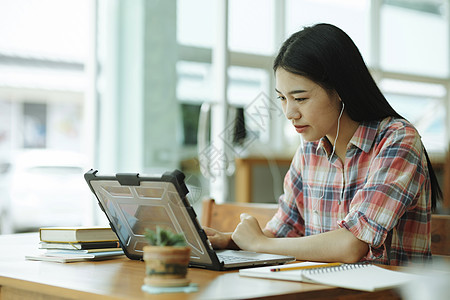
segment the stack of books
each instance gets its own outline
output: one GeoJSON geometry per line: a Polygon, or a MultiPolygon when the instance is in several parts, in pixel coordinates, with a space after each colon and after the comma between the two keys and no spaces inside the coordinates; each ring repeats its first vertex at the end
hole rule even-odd
{"type": "Polygon", "coordinates": [[[91,260],[99,260],[113,258],[124,254],[120,247],[116,234],[108,227],[47,227],[39,229],[39,234],[40,238],[39,249],[44,249],[46,252],[35,255],[29,255],[24,258],[31,260],[51,261],[64,263],[91,260]]]}

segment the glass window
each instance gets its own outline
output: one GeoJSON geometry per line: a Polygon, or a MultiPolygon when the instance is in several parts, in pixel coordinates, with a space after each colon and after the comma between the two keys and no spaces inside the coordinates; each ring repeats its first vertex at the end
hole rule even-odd
{"type": "Polygon", "coordinates": [[[287,0],[286,11],[286,32],[288,37],[299,30],[306,25],[311,25],[317,23],[330,23],[339,27],[347,33],[351,37],[358,47],[367,63],[369,63],[370,53],[369,49],[370,41],[369,29],[370,21],[370,0],[349,0],[345,1],[339,0],[287,0]]]}
{"type": "Polygon", "coordinates": [[[212,90],[211,89],[212,86],[211,65],[207,63],[203,63],[183,61],[178,61],[176,66],[178,75],[177,88],[177,99],[183,102],[190,102],[199,103],[211,101],[212,90]]]}
{"type": "Polygon", "coordinates": [[[445,148],[445,106],[442,100],[430,97],[426,98],[408,95],[390,94],[387,93],[386,96],[393,108],[412,123],[414,124],[422,137],[422,140],[428,152],[444,153],[445,148]]]}
{"type": "Polygon", "coordinates": [[[212,47],[213,43],[214,21],[214,1],[204,0],[177,0],[177,39],[180,44],[202,47],[212,47]]]}
{"type": "Polygon", "coordinates": [[[247,105],[257,97],[261,92],[268,93],[269,75],[266,70],[253,68],[234,66],[230,66],[228,73],[229,79],[228,93],[229,103],[236,105],[247,105]]]}
{"type": "Polygon", "coordinates": [[[272,55],[276,50],[274,46],[274,6],[275,4],[273,0],[230,0],[229,3],[229,48],[233,51],[254,53],[257,54],[272,55]]]}
{"type": "Polygon", "coordinates": [[[197,141],[198,129],[200,115],[201,105],[197,104],[181,103],[181,108],[183,127],[183,145],[197,145],[197,141]]]}
{"type": "Polygon", "coordinates": [[[379,87],[384,91],[389,92],[418,95],[426,97],[427,96],[441,98],[446,96],[446,88],[442,85],[433,83],[417,82],[402,80],[392,79],[386,78],[386,79],[381,80],[379,87]]]}
{"type": "MultiPolygon", "coordinates": [[[[261,54],[273,54],[274,50],[273,35],[273,12],[274,0],[241,0],[239,1],[229,1],[229,48],[233,51],[247,52],[261,54]]],[[[215,14],[214,1],[202,0],[177,0],[177,39],[180,44],[193,46],[206,47],[212,47],[214,42],[215,14]]]]}
{"type": "Polygon", "coordinates": [[[3,51],[33,54],[46,57],[51,56],[72,60],[81,61],[87,59],[88,51],[89,28],[90,24],[86,19],[86,14],[91,4],[89,0],[16,0],[14,1],[0,1],[0,47],[3,51]]]}
{"type": "Polygon", "coordinates": [[[183,145],[187,146],[192,145],[197,145],[197,138],[200,114],[201,106],[202,102],[211,102],[211,97],[212,93],[211,86],[211,65],[206,63],[191,62],[185,61],[177,61],[177,72],[178,76],[177,85],[177,98],[180,102],[183,136],[183,145]]]}
{"type": "Polygon", "coordinates": [[[446,91],[445,87],[439,84],[435,84],[412,82],[389,79],[381,81],[380,86],[383,90],[387,99],[396,111],[416,126],[417,129],[422,137],[422,140],[428,152],[444,153],[446,144],[445,140],[446,138],[446,110],[444,98],[446,91]]]}
{"type": "MultiPolygon", "coordinates": [[[[177,64],[178,79],[177,88],[177,98],[183,102],[192,102],[201,103],[205,101],[211,101],[212,90],[211,89],[211,65],[206,63],[191,62],[185,61],[179,61],[177,64]]],[[[230,66],[228,72],[229,80],[228,93],[229,103],[233,105],[247,105],[258,96],[261,92],[268,93],[269,79],[269,75],[266,70],[244,67],[234,66],[230,66]]]]}
{"type": "Polygon", "coordinates": [[[81,152],[82,148],[82,120],[82,105],[75,103],[62,102],[58,103],[51,103],[47,105],[47,119],[48,123],[47,136],[47,147],[50,148],[64,150],[81,152]]]}
{"type": "Polygon", "coordinates": [[[47,105],[39,103],[24,103],[23,106],[23,148],[46,148],[47,128],[47,105]]]}
{"type": "Polygon", "coordinates": [[[13,111],[12,105],[10,102],[0,99],[0,120],[2,120],[0,123],[0,174],[2,174],[2,164],[3,160],[8,158],[10,154],[10,150],[12,147],[13,140],[12,137],[12,129],[11,127],[13,115],[12,117],[13,111]]]}
{"type": "Polygon", "coordinates": [[[257,138],[263,142],[268,142],[270,135],[270,127],[274,118],[281,117],[282,113],[278,103],[267,95],[272,95],[268,92],[269,82],[269,73],[265,70],[245,67],[231,66],[228,73],[229,77],[228,96],[230,105],[237,107],[243,108],[245,123],[245,130],[247,131],[248,139],[253,139],[257,138]]]}
{"type": "MultiPolygon", "coordinates": [[[[273,111],[269,109],[276,105],[273,100],[268,97],[269,75],[267,70],[244,67],[230,66],[228,72],[229,79],[228,94],[229,104],[233,107],[245,108],[249,112],[257,106],[260,112],[259,116],[264,116],[264,120],[260,118],[251,117],[246,119],[246,126],[261,139],[268,139],[270,130],[269,129],[270,123],[275,114],[280,115],[278,106],[276,107],[277,111],[273,111]]],[[[210,64],[184,61],[177,62],[178,81],[177,86],[177,98],[183,103],[182,107],[183,113],[187,115],[189,109],[191,116],[198,114],[199,105],[204,102],[210,102],[212,93],[211,86],[211,69],[210,64]]]]}
{"type": "Polygon", "coordinates": [[[449,5],[443,1],[416,1],[416,4],[429,4],[426,6],[412,6],[413,1],[394,1],[385,1],[392,4],[382,6],[381,15],[381,67],[386,70],[404,73],[411,73],[432,76],[445,77],[449,75],[449,34],[448,17],[444,12],[444,5],[449,5]],[[399,2],[404,3],[410,3],[410,7],[398,6],[399,2]]]}

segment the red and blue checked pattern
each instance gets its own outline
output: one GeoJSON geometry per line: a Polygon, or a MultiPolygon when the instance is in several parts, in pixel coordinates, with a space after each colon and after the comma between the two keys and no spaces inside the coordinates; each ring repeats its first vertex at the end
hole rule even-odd
{"type": "Polygon", "coordinates": [[[370,250],[364,260],[371,260],[377,263],[399,265],[409,262],[423,262],[431,259],[430,240],[431,198],[431,188],[426,160],[420,136],[414,127],[406,121],[389,117],[381,121],[361,123],[347,147],[345,164],[335,154],[327,160],[332,151],[332,146],[326,138],[313,142],[307,142],[298,148],[284,182],[284,193],[279,200],[279,210],[265,228],[279,237],[291,237],[306,236],[341,228],[346,228],[362,241],[368,243],[370,250]]]}

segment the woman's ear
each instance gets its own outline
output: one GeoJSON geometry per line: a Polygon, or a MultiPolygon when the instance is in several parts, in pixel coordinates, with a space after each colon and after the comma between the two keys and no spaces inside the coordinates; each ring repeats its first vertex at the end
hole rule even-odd
{"type": "Polygon", "coordinates": [[[338,101],[341,102],[342,102],[342,100],[340,96],[336,90],[335,89],[331,89],[333,90],[330,90],[329,94],[331,98],[336,99],[340,100],[338,101]]]}
{"type": "Polygon", "coordinates": [[[340,115],[341,113],[341,116],[344,110],[345,104],[342,100],[340,96],[337,94],[337,96],[342,108],[341,109],[340,115]]]}

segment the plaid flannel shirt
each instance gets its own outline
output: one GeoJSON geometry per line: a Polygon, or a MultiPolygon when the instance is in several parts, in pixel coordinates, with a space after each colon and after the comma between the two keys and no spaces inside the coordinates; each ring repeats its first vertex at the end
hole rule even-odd
{"type": "Polygon", "coordinates": [[[344,164],[335,154],[328,159],[333,147],[326,138],[313,142],[307,142],[298,148],[284,182],[284,194],[279,198],[279,210],[265,228],[278,237],[291,237],[306,236],[346,227],[356,237],[369,245],[369,251],[363,260],[371,260],[377,263],[396,265],[401,265],[411,261],[428,261],[431,257],[430,243],[431,215],[431,188],[426,158],[420,136],[414,127],[405,120],[389,117],[383,120],[361,123],[349,143],[344,164]]]}

